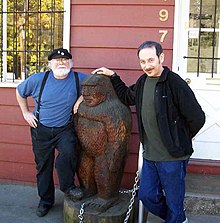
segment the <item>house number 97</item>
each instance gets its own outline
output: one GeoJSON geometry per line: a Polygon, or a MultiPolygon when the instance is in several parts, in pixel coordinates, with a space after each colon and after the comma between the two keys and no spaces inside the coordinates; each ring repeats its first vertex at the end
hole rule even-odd
{"type": "MultiPolygon", "coordinates": [[[[159,12],[159,18],[161,22],[166,22],[168,20],[169,16],[168,10],[165,9],[161,9],[159,12]]],[[[161,34],[160,41],[161,43],[164,42],[165,38],[168,33],[168,30],[159,30],[159,34],[161,34]]]]}

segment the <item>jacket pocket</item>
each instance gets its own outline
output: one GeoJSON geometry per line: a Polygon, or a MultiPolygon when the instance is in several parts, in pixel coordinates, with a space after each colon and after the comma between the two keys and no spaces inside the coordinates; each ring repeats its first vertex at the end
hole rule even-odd
{"type": "Polygon", "coordinates": [[[172,156],[177,157],[181,157],[187,155],[191,155],[193,151],[192,148],[192,144],[188,129],[187,128],[184,123],[184,121],[180,118],[178,117],[177,119],[173,121],[171,128],[171,133],[173,141],[173,147],[168,149],[169,152],[172,156]]]}

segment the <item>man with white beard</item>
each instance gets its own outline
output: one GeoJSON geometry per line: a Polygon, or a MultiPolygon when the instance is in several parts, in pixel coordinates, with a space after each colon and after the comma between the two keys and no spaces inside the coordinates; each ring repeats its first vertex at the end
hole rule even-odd
{"type": "Polygon", "coordinates": [[[46,72],[40,72],[32,75],[20,84],[18,86],[16,90],[16,97],[24,118],[31,128],[32,145],[37,171],[37,184],[40,201],[36,212],[37,216],[41,217],[45,216],[52,207],[55,199],[55,191],[53,177],[53,172],[54,160],[59,180],[60,190],[69,196],[80,199],[83,193],[75,186],[74,181],[77,160],[76,147],[76,139],[74,127],[71,121],[75,112],[77,111],[78,105],[82,100],[81,91],[81,82],[86,76],[85,74],[73,72],[71,69],[73,64],[72,60],[72,56],[66,49],[60,48],[55,50],[48,56],[50,71],[46,72]],[[30,96],[35,100],[35,107],[33,112],[29,110],[27,98],[30,96]],[[59,152],[55,160],[55,148],[59,152]]]}

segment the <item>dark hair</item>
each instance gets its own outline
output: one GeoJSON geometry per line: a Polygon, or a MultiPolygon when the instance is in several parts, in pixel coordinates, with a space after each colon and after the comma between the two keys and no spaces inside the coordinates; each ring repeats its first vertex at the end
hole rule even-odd
{"type": "Polygon", "coordinates": [[[157,42],[151,41],[146,41],[142,43],[138,48],[137,56],[139,57],[139,53],[142,49],[147,48],[153,48],[153,46],[156,50],[156,54],[159,58],[160,55],[163,51],[161,44],[157,42]]]}

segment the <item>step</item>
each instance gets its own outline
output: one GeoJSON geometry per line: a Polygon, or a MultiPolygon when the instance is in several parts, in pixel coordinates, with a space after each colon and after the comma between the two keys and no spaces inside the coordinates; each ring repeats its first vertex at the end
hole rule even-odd
{"type": "Polygon", "coordinates": [[[216,194],[211,194],[197,193],[187,192],[185,195],[185,203],[186,213],[190,213],[204,215],[220,215],[220,195],[216,194]]]}

